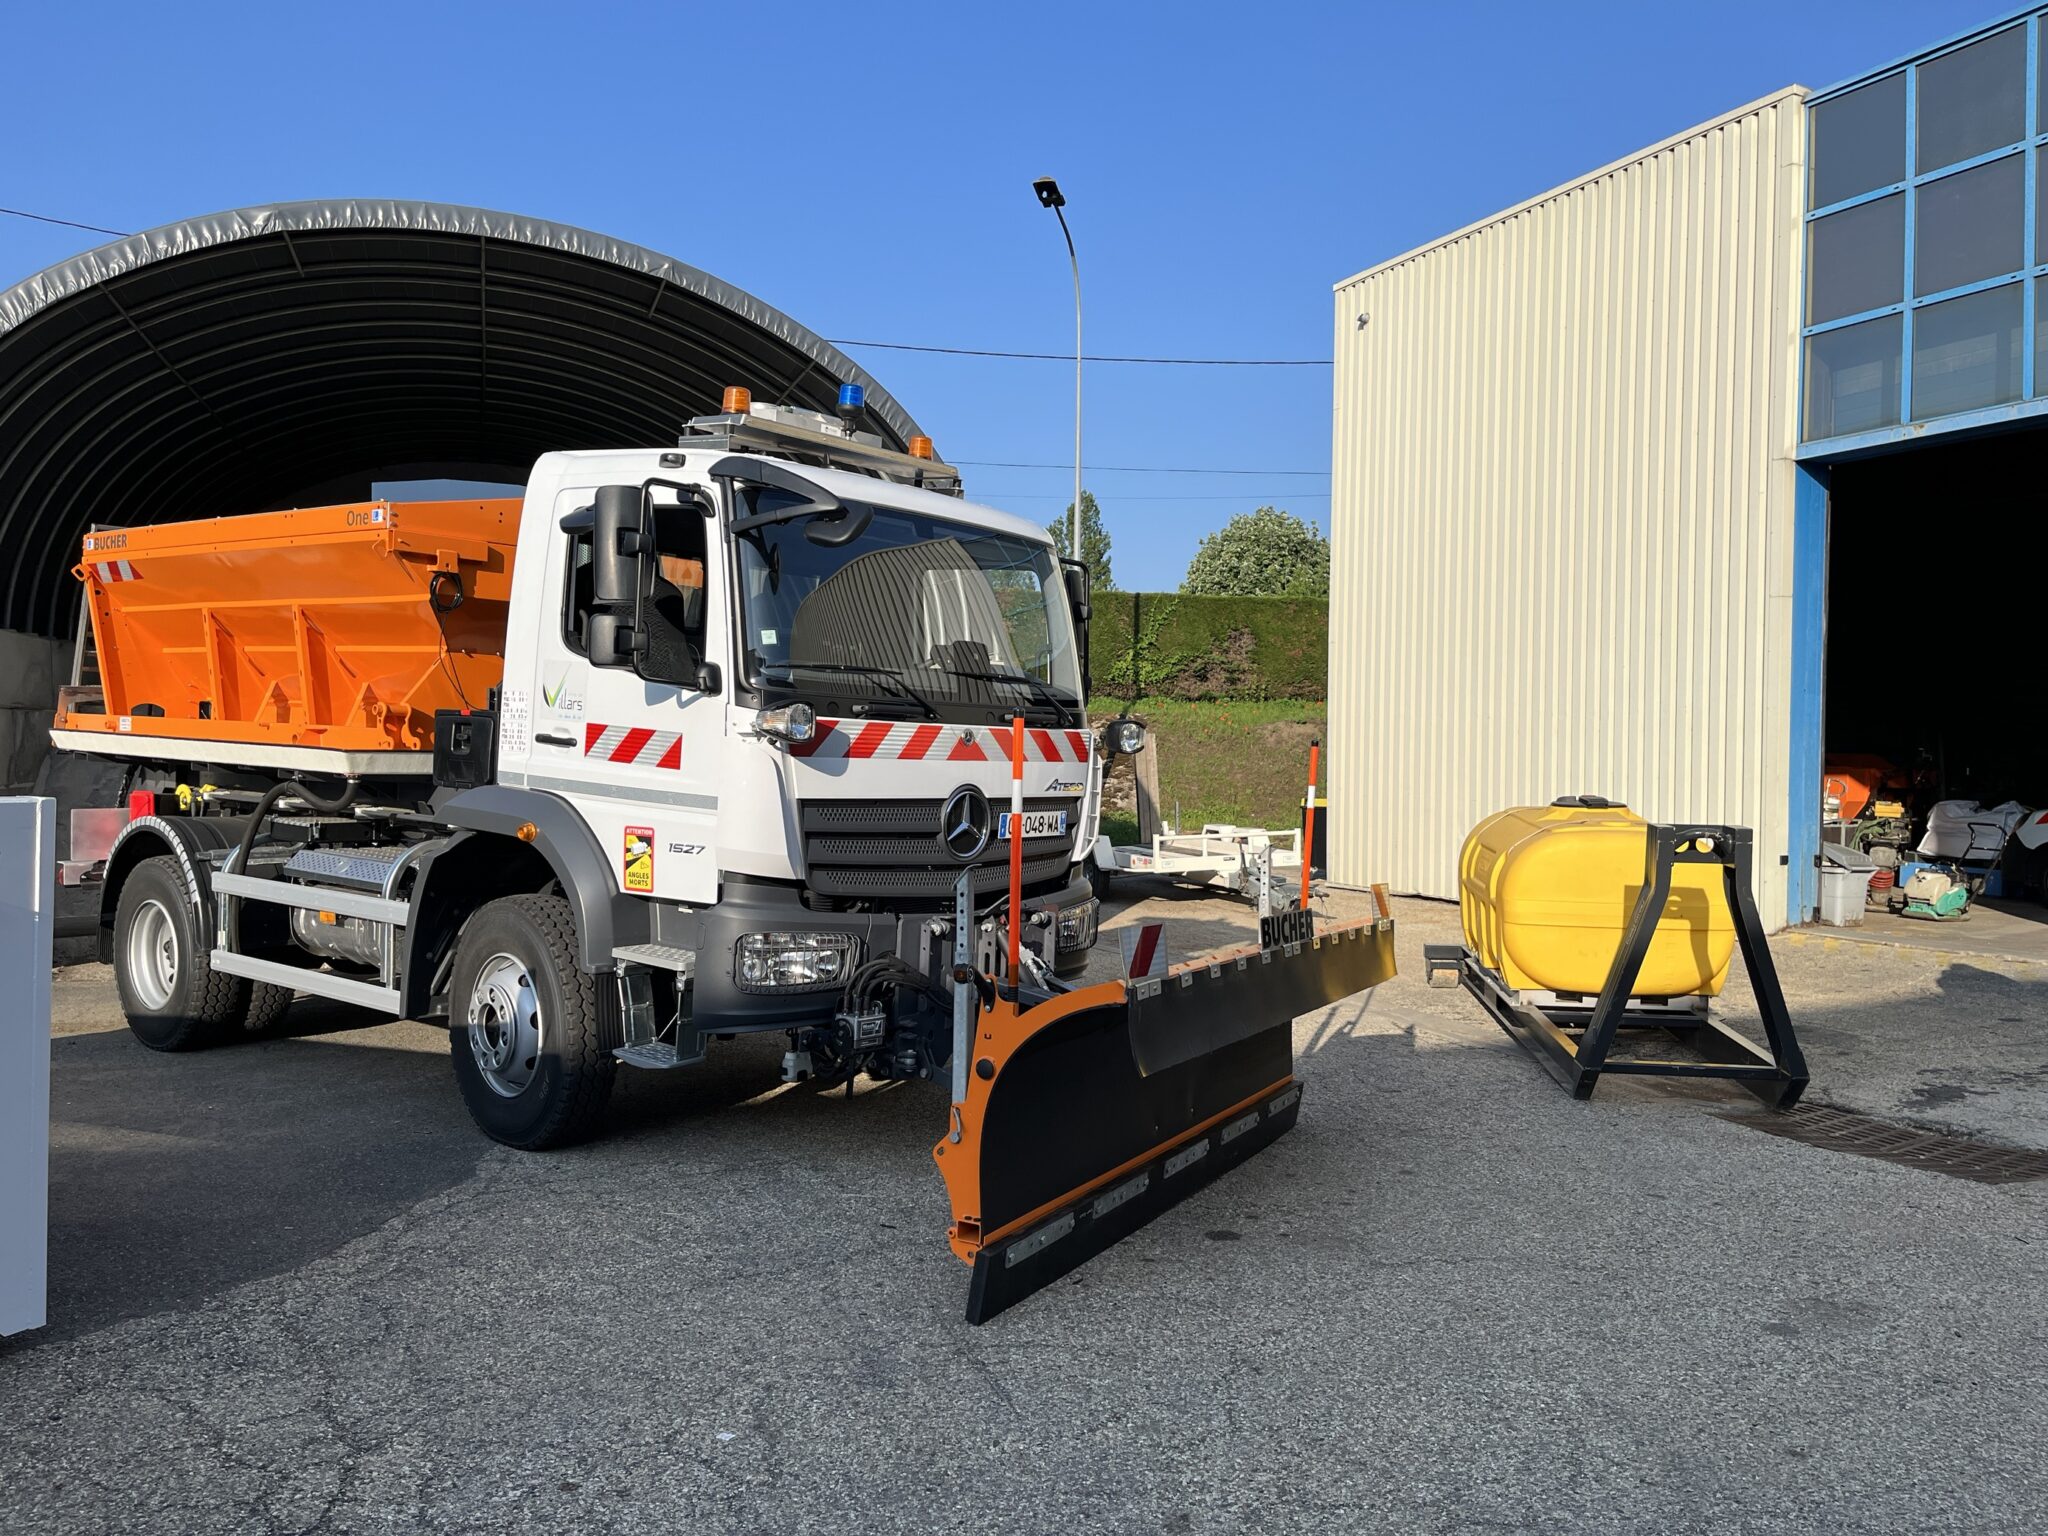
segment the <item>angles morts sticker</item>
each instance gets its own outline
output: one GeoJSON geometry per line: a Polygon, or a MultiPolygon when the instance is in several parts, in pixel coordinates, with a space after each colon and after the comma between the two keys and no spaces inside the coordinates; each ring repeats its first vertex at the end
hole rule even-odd
{"type": "Polygon", "coordinates": [[[652,893],[654,886],[654,832],[652,828],[641,826],[626,826],[623,835],[623,889],[628,892],[652,893]]]}

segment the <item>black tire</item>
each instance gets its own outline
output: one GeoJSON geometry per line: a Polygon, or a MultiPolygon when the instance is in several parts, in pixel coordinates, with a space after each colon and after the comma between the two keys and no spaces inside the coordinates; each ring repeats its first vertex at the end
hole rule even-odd
{"type": "Polygon", "coordinates": [[[248,985],[243,979],[212,972],[209,949],[180,860],[165,854],[139,862],[121,888],[114,926],[114,964],[119,1001],[135,1038],[150,1049],[168,1052],[188,1051],[218,1044],[240,1022],[248,1007],[248,985]]]}
{"type": "Polygon", "coordinates": [[[495,1141],[524,1150],[546,1150],[586,1139],[599,1125],[611,1092],[617,1065],[599,1018],[597,982],[578,965],[573,915],[566,899],[549,895],[518,895],[489,902],[468,919],[458,941],[449,994],[451,1058],[458,1087],[476,1125],[495,1141]],[[523,1007],[534,1011],[530,1035],[520,1023],[523,1007]]]}
{"type": "Polygon", "coordinates": [[[1110,901],[1112,892],[1110,874],[1100,866],[1091,854],[1087,862],[1086,871],[1092,893],[1098,902],[1105,903],[1110,901]]]}
{"type": "Polygon", "coordinates": [[[275,1032],[281,1025],[296,995],[293,989],[265,982],[250,982],[248,1002],[240,1023],[245,1038],[261,1038],[275,1032]]]}

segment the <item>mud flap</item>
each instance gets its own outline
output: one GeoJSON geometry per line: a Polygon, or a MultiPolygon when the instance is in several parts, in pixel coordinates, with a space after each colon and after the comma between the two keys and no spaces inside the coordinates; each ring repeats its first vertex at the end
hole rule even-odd
{"type": "Polygon", "coordinates": [[[1002,999],[977,1014],[967,1092],[934,1155],[953,1201],[952,1246],[973,1267],[966,1319],[979,1324],[1079,1265],[1276,1139],[1294,1125],[1302,1093],[1293,1076],[1293,1019],[1393,976],[1393,924],[1383,919],[1331,929],[1307,942],[1181,966],[1156,981],[1105,983],[1020,1008],[1002,999]]]}

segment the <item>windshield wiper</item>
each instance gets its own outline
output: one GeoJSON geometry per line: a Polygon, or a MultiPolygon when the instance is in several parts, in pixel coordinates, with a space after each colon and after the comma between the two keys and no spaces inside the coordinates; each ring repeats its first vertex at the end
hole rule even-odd
{"type": "Polygon", "coordinates": [[[1040,679],[1028,673],[1003,671],[950,668],[943,668],[949,675],[971,679],[1022,684],[1032,691],[1036,700],[1055,711],[1060,721],[1064,722],[1069,712],[1078,708],[1077,702],[1067,700],[1040,679]]]}
{"type": "Polygon", "coordinates": [[[776,667],[786,673],[804,670],[851,674],[875,678],[891,694],[921,710],[927,719],[937,719],[938,712],[931,702],[911,686],[898,669],[880,666],[834,662],[786,661],[761,663],[762,667],[776,667]]]}

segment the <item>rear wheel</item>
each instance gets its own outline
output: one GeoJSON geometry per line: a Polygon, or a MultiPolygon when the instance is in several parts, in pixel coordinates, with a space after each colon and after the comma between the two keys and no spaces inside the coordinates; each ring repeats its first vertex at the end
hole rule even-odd
{"type": "Polygon", "coordinates": [[[115,918],[114,952],[117,992],[132,1032],[145,1046],[158,1051],[187,1051],[216,1043],[242,1018],[247,1006],[247,983],[212,971],[193,894],[178,859],[162,854],[138,863],[122,887],[115,918]]]}
{"type": "Polygon", "coordinates": [[[279,1028],[296,994],[291,988],[264,982],[251,982],[246,1010],[240,1022],[245,1033],[248,1037],[263,1037],[271,1034],[279,1028]]]}
{"type": "Polygon", "coordinates": [[[542,1151],[588,1137],[601,1119],[617,1070],[598,1019],[597,981],[578,966],[573,917],[568,902],[559,896],[521,895],[493,900],[470,917],[458,943],[450,990],[451,1057],[458,1086],[474,1120],[491,1139],[522,1149],[542,1151]]]}

